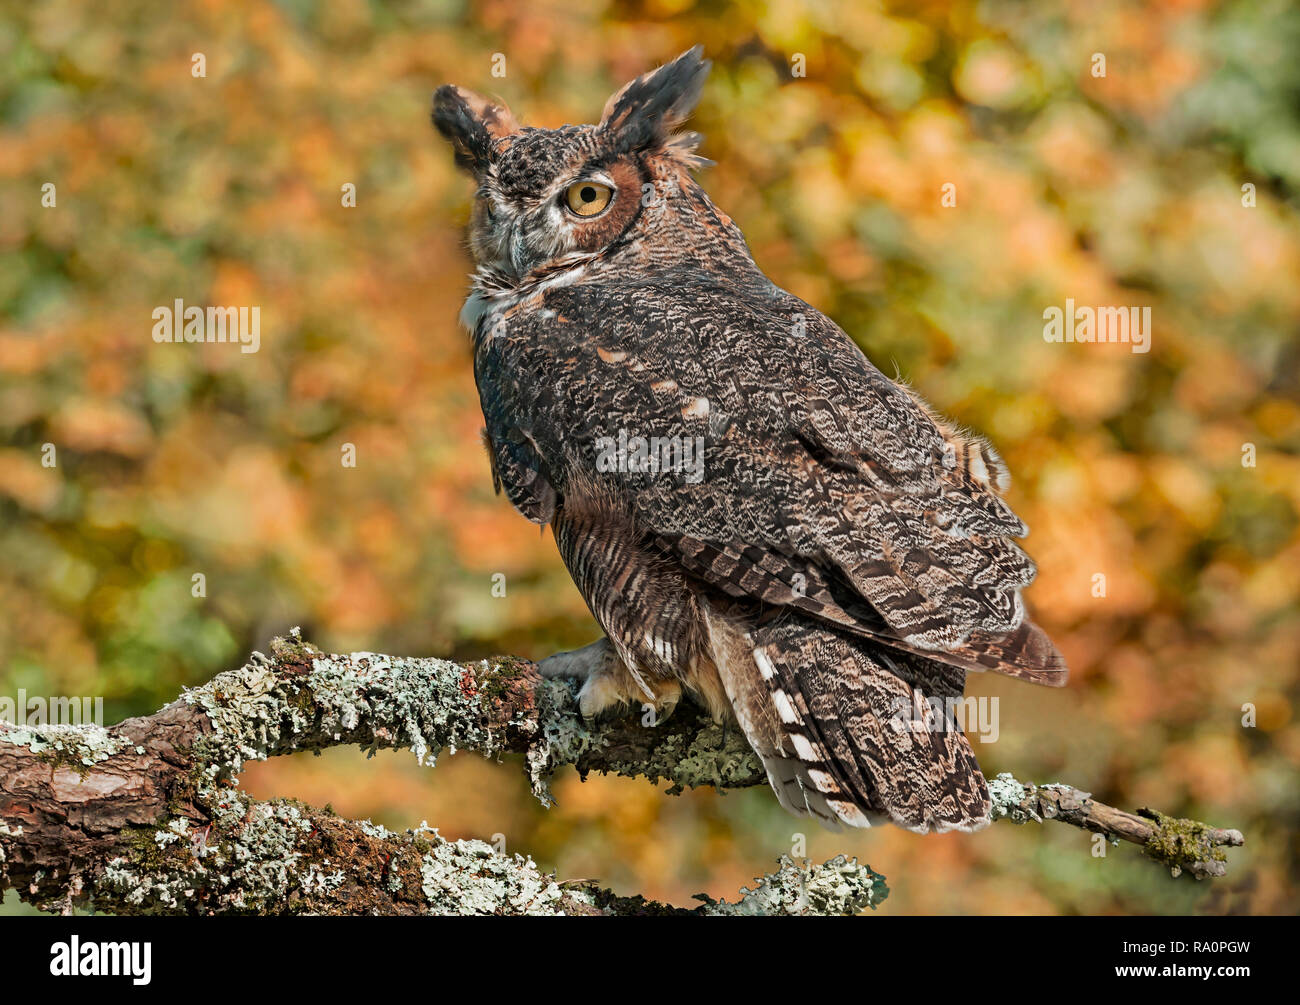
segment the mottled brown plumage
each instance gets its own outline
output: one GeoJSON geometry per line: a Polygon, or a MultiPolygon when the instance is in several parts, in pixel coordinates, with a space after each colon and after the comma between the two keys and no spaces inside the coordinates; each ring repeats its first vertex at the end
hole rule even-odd
{"type": "Polygon", "coordinates": [[[697,101],[708,67],[697,49],[627,85],[608,101],[601,123],[550,130],[518,127],[508,110],[449,85],[435,94],[434,121],[479,185],[469,234],[477,268],[462,319],[473,335],[475,365],[495,483],[528,520],[551,525],[562,557],[608,640],[544,662],[546,672],[583,675],[582,708],[592,714],[626,701],[672,708],[684,687],[720,718],[734,717],[762,759],[781,804],[833,826],[889,820],[915,830],[974,829],[988,818],[988,790],[966,737],[956,728],[900,729],[899,709],[963,694],[966,671],[989,669],[1042,683],[1063,684],[1066,668],[1052,643],[1026,616],[1020,591],[1034,579],[1034,565],[1015,543],[1027,530],[1003,500],[1007,470],[992,447],[947,425],[909,390],[884,377],[835,323],[771,282],[754,264],[739,230],[692,179],[699,136],[677,131],[697,101]],[[653,465],[635,452],[610,470],[610,445],[639,438],[673,446],[653,465]]]}

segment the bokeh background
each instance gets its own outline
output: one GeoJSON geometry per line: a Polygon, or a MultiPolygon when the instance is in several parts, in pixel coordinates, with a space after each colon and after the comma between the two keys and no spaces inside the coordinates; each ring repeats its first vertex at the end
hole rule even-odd
{"type": "Polygon", "coordinates": [[[530,799],[518,765],[449,754],[431,771],[407,755],[339,751],[251,766],[243,781],[257,796],[292,795],[400,829],[427,820],[449,837],[502,835],[545,867],[685,905],[694,892],[730,897],[807,832],[809,857],[854,853],[889,877],[888,913],[1291,912],[1297,909],[1300,801],[1300,352],[1300,9],[1284,1],[881,3],[503,0],[81,2],[4,0],[0,45],[0,694],[103,695],[108,721],[153,710],[297,624],[321,647],[472,658],[503,651],[536,658],[592,640],[598,631],[545,536],[492,494],[466,335],[455,324],[470,270],[461,235],[472,189],[427,123],[430,92],[447,80],[503,97],[527,125],[590,121],[621,82],[699,42],[716,63],[694,123],[706,136],[704,186],[742,227],[767,274],[841,323],[884,371],[904,376],[942,412],[992,439],[1008,460],[1041,574],[1028,599],[1072,664],[1070,687],[1050,692],[1003,679],[973,679],[973,693],[1001,696],[1000,739],[976,748],[987,771],[1072,783],[1119,807],[1152,806],[1246,832],[1225,881],[1174,880],[1129,845],[1096,859],[1082,831],[998,824],[979,834],[922,838],[892,829],[832,836],[785,815],[766,790],[667,797],[642,781],[560,775],[555,810],[530,799]],[[173,302],[261,306],[261,351],[153,343],[151,310],[173,302]],[[1070,297],[1080,304],[1151,306],[1153,349],[1044,343],[1042,311],[1070,297]],[[42,444],[56,444],[57,467],[41,466],[42,444]],[[492,597],[492,574],[506,574],[507,597],[492,597]],[[341,465],[342,444],[356,444],[357,467],[341,465]],[[193,574],[206,575],[207,597],[191,597],[193,574]],[[205,54],[206,78],[191,76],[192,54],[205,54]]]}

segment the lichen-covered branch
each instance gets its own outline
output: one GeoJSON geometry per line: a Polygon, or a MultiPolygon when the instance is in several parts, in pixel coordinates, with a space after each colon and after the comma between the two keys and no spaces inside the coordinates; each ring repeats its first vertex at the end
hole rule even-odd
{"type": "MultiPolygon", "coordinates": [[[[524,857],[503,855],[479,841],[446,841],[428,827],[398,835],[368,822],[355,822],[288,800],[257,802],[238,789],[235,779],[246,761],[344,744],[408,749],[430,764],[442,750],[469,749],[491,757],[520,753],[535,796],[549,805],[548,777],[561,765],[671,782],[670,792],[701,785],[732,788],[765,783],[762,767],[737,730],[725,730],[685,702],[670,719],[647,728],[636,719],[593,725],[580,718],[573,685],[540,677],[534,663],[506,657],[469,664],[362,653],[330,656],[293,634],[243,665],[187,692],[157,713],[108,728],[0,725],[0,889],[16,888],[25,899],[51,910],[83,905],[123,913],[674,913],[682,910],[614,894],[588,884],[560,884],[524,857]]],[[[733,904],[708,901],[694,913],[853,913],[878,904],[887,893],[882,877],[854,861],[838,858],[819,866],[800,867],[787,860],[733,904]]],[[[1018,796],[1003,784],[999,815],[1059,819],[1097,831],[1098,811],[1042,811],[1044,788],[1018,796]]],[[[1164,861],[1191,866],[1187,849],[1162,822],[1163,842],[1142,841],[1164,861]]]]}
{"type": "Polygon", "coordinates": [[[1117,843],[1121,840],[1141,845],[1150,857],[1169,866],[1174,877],[1186,870],[1198,879],[1225,876],[1227,860],[1226,847],[1244,846],[1244,837],[1239,830],[1214,828],[1198,821],[1170,817],[1157,811],[1144,808],[1133,814],[1094,800],[1090,794],[1068,785],[1053,783],[1038,785],[1018,781],[1010,773],[1001,773],[990,784],[994,819],[1006,818],[1018,823],[1032,821],[1058,820],[1105,836],[1117,843]]]}

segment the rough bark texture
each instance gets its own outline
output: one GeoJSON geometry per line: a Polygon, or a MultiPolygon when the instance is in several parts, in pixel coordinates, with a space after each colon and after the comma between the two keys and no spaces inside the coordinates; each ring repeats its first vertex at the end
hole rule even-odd
{"type": "MultiPolygon", "coordinates": [[[[693,912],[614,894],[589,883],[559,883],[523,856],[502,854],[480,841],[447,841],[428,827],[397,834],[367,821],[353,822],[291,800],[255,801],[237,788],[236,777],[246,761],[343,744],[410,749],[424,763],[445,749],[472,749],[491,757],[521,753],[535,795],[549,806],[548,778],[561,765],[672,782],[673,790],[702,785],[731,788],[765,783],[763,769],[737,730],[724,731],[687,702],[666,722],[644,728],[636,719],[600,725],[582,721],[569,683],[542,679],[532,663],[508,657],[466,664],[365,653],[327,655],[293,634],[238,669],[221,674],[152,715],[109,727],[0,725],[0,891],[12,887],[31,903],[57,911],[84,905],[118,913],[529,914],[852,914],[877,905],[887,894],[883,876],[842,856],[820,865],[798,865],[787,858],[733,904],[708,900],[693,912]]],[[[1062,821],[1142,844],[1161,861],[1199,876],[1223,874],[1223,845],[1242,844],[1241,835],[1144,811],[1146,819],[1109,808],[1066,786],[1027,786],[1001,775],[994,783],[995,817],[1062,821]]]]}

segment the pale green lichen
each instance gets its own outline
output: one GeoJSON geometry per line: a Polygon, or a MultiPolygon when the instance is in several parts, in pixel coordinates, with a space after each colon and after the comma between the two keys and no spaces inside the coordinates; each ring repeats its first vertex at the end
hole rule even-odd
{"type": "Polygon", "coordinates": [[[297,883],[297,867],[304,855],[298,848],[299,839],[312,831],[312,822],[292,803],[278,801],[254,805],[247,823],[231,843],[229,854],[233,868],[227,874],[232,881],[238,883],[246,893],[234,906],[261,908],[267,898],[279,898],[287,896],[297,883]]]}
{"type": "Polygon", "coordinates": [[[190,835],[190,828],[188,819],[184,817],[177,817],[167,823],[166,827],[156,831],[154,835],[154,841],[160,848],[165,847],[177,841],[190,835]]]}
{"type": "Polygon", "coordinates": [[[424,855],[421,866],[421,889],[432,913],[462,915],[564,915],[561,890],[554,877],[540,872],[532,859],[517,855],[508,856],[497,853],[490,845],[478,840],[447,841],[438,838],[431,851],[424,855]]]}
{"type": "Polygon", "coordinates": [[[369,818],[355,822],[359,830],[364,834],[370,837],[382,840],[395,836],[394,832],[390,831],[382,825],[372,822],[369,818]]]}
{"type": "Polygon", "coordinates": [[[409,746],[421,764],[433,765],[442,748],[476,750],[487,756],[495,756],[500,740],[481,728],[482,713],[477,692],[465,688],[466,667],[445,660],[386,657],[360,652],[344,660],[320,655],[314,659],[307,680],[319,718],[318,729],[335,740],[366,722],[383,744],[409,746]]]}
{"type": "Polygon", "coordinates": [[[0,742],[23,746],[50,762],[75,767],[88,767],[105,760],[122,750],[127,744],[101,726],[91,723],[77,725],[61,724],[48,724],[19,726],[0,722],[0,742]]]}
{"type": "Polygon", "coordinates": [[[821,864],[799,865],[787,856],[781,856],[777,871],[763,876],[754,889],[742,888],[740,900],[734,904],[702,897],[706,904],[701,913],[713,916],[758,916],[791,915],[842,916],[856,915],[866,908],[875,909],[889,894],[884,877],[855,859],[840,855],[821,864]]]}
{"type": "MultiPolygon", "coordinates": [[[[143,829],[133,843],[134,855],[114,857],[96,879],[95,899],[101,906],[139,913],[318,913],[332,904],[331,895],[348,882],[348,863],[307,857],[320,852],[308,845],[316,827],[306,811],[291,801],[248,802],[235,790],[226,789],[212,830],[222,837],[206,847],[184,818],[174,818],[161,827],[143,829]]],[[[530,857],[500,854],[483,841],[447,841],[426,824],[400,835],[368,820],[357,825],[364,835],[392,843],[392,858],[413,854],[418,862],[419,887],[410,908],[432,914],[564,914],[565,899],[553,876],[541,872],[530,857]]],[[[381,881],[388,896],[410,896],[416,888],[407,887],[394,869],[381,881]]]]}
{"type": "Polygon", "coordinates": [[[514,667],[482,663],[479,676],[461,664],[433,658],[402,658],[364,652],[332,657],[303,642],[295,630],[289,639],[275,641],[275,660],[255,652],[249,663],[183,695],[184,701],[202,709],[212,724],[212,732],[197,743],[195,752],[208,767],[208,778],[238,774],[244,762],[302,749],[319,749],[339,742],[355,742],[372,752],[381,747],[408,747],[422,764],[434,764],[441,750],[473,749],[490,758],[500,755],[503,738],[484,728],[483,702],[495,695],[479,693],[480,677],[490,685],[514,667]],[[284,674],[283,664],[301,665],[306,673],[284,674]]]}
{"type": "Polygon", "coordinates": [[[319,866],[311,865],[302,877],[299,885],[303,893],[308,896],[316,896],[325,895],[341,887],[346,880],[346,874],[341,870],[335,870],[326,874],[319,866]]]}
{"type": "Polygon", "coordinates": [[[987,782],[991,803],[991,819],[1006,818],[1021,824],[1031,821],[1041,822],[1041,818],[1031,810],[1025,809],[1021,804],[1032,795],[1031,790],[1009,773],[1003,772],[987,782]]]}
{"type": "Polygon", "coordinates": [[[240,772],[245,761],[265,759],[286,735],[292,736],[308,727],[308,719],[304,712],[285,698],[283,682],[269,659],[255,652],[249,663],[238,669],[221,674],[203,686],[184,691],[182,700],[201,709],[212,723],[212,733],[196,743],[195,753],[209,770],[210,778],[226,772],[234,776],[240,772]]]}
{"type": "Polygon", "coordinates": [[[173,875],[156,875],[134,869],[125,858],[114,858],[107,863],[97,882],[97,891],[112,894],[123,904],[133,908],[159,911],[178,908],[182,901],[193,895],[193,890],[182,877],[173,875]]]}
{"type": "Polygon", "coordinates": [[[685,789],[710,786],[720,789],[734,788],[763,783],[767,779],[762,764],[738,728],[727,728],[710,722],[691,735],[677,734],[670,744],[657,750],[655,760],[663,765],[662,774],[674,783],[668,793],[677,794],[685,789]]]}
{"type": "Polygon", "coordinates": [[[136,855],[114,859],[98,880],[97,896],[136,907],[138,913],[167,912],[179,909],[199,888],[213,893],[214,906],[229,911],[259,913],[279,907],[288,896],[302,890],[306,878],[320,888],[329,878],[298,868],[304,856],[298,844],[314,827],[306,814],[293,802],[247,803],[235,790],[225,789],[220,792],[212,829],[222,837],[211,844],[206,843],[208,829],[197,835],[184,817],[173,818],[158,827],[146,829],[135,843],[136,855]]]}
{"type": "Polygon", "coordinates": [[[549,788],[549,778],[557,766],[577,763],[580,758],[603,745],[605,740],[576,714],[578,682],[563,680],[544,680],[536,687],[537,718],[542,733],[531,746],[526,756],[527,768],[531,790],[545,808],[554,805],[549,788]]]}

